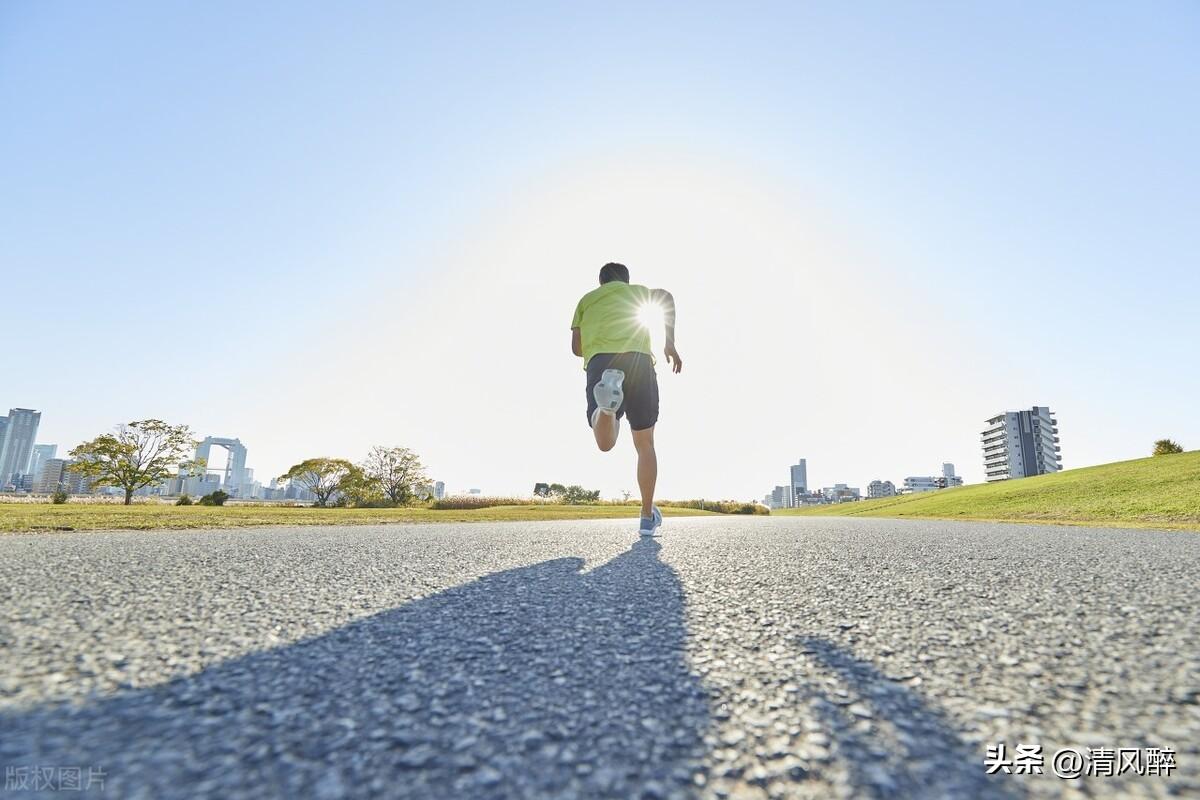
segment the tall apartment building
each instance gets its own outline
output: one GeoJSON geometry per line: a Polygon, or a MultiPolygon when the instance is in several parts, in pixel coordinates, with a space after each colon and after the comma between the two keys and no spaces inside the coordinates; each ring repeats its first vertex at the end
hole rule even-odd
{"type": "Polygon", "coordinates": [[[1062,469],[1057,423],[1050,408],[1035,406],[1028,410],[1001,413],[989,419],[981,435],[986,481],[991,482],[1056,472],[1062,469]]]}
{"type": "Polygon", "coordinates": [[[47,494],[54,492],[60,484],[65,484],[69,479],[69,473],[65,470],[69,463],[66,459],[50,458],[43,463],[41,472],[36,478],[32,487],[32,492],[47,494]]]}
{"type": "Polygon", "coordinates": [[[790,486],[793,503],[796,503],[798,498],[802,497],[807,494],[808,489],[807,478],[806,459],[800,458],[797,464],[790,466],[790,486]]]}
{"type": "Polygon", "coordinates": [[[0,485],[9,482],[14,476],[27,474],[41,414],[37,411],[30,409],[15,408],[10,410],[4,430],[3,442],[0,446],[0,485]]]}
{"type": "Polygon", "coordinates": [[[33,448],[32,455],[28,472],[35,483],[40,479],[42,468],[47,461],[56,457],[57,451],[57,445],[35,444],[33,448]]]}

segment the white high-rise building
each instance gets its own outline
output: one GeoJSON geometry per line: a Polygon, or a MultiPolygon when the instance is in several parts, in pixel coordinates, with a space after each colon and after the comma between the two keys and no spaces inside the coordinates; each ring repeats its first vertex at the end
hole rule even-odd
{"type": "Polygon", "coordinates": [[[1049,408],[1035,406],[1028,410],[1001,413],[989,419],[981,435],[986,481],[991,482],[1056,472],[1062,470],[1057,421],[1049,408]]]}
{"type": "Polygon", "coordinates": [[[31,409],[14,408],[10,410],[4,430],[3,442],[0,446],[0,485],[6,484],[16,475],[28,474],[29,464],[40,420],[41,413],[31,409]]]}

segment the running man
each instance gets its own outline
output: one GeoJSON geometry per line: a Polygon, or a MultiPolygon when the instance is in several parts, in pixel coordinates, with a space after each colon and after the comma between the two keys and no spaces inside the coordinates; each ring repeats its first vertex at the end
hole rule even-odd
{"type": "Polygon", "coordinates": [[[583,357],[587,376],[587,417],[599,449],[606,452],[615,446],[623,415],[628,418],[638,459],[637,476],[642,501],[640,535],[653,537],[662,522],[661,511],[652,503],[658,471],[653,435],[659,412],[659,393],[649,330],[645,322],[660,313],[665,326],[665,355],[675,374],[682,370],[682,361],[675,347],[675,308],[673,296],[665,290],[630,284],[627,266],[609,262],[599,271],[600,286],[583,296],[577,305],[572,323],[572,352],[583,357]]]}

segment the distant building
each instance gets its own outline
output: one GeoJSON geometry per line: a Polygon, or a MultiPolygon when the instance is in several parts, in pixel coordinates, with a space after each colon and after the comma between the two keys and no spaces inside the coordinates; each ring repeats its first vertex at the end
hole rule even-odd
{"type": "MultiPolygon", "coordinates": [[[[89,494],[94,491],[90,478],[67,469],[63,476],[63,483],[68,493],[76,495],[89,494]]],[[[68,467],[74,460],[67,460],[68,467]]]]}
{"type": "Polygon", "coordinates": [[[792,508],[792,491],[790,486],[776,486],[766,498],[766,505],[772,509],[792,508]]]}
{"type": "Polygon", "coordinates": [[[49,494],[55,491],[60,484],[65,483],[64,476],[66,466],[69,462],[65,459],[51,458],[46,460],[42,466],[42,472],[34,483],[33,492],[43,494],[49,494]]]}
{"type": "Polygon", "coordinates": [[[931,491],[963,485],[963,479],[955,474],[955,469],[952,463],[947,462],[942,464],[942,476],[912,476],[905,478],[900,493],[904,494],[931,491]]]}
{"type": "Polygon", "coordinates": [[[40,420],[41,413],[32,409],[14,408],[9,411],[3,433],[3,441],[0,445],[0,486],[10,482],[14,476],[27,474],[40,420]]]}
{"type": "MultiPolygon", "coordinates": [[[[218,447],[226,450],[226,458],[223,473],[218,473],[218,488],[222,488],[233,497],[242,497],[241,486],[253,483],[253,471],[246,468],[247,450],[239,439],[209,436],[199,443],[195,452],[195,459],[205,461],[207,469],[211,469],[211,447],[218,447]]],[[[197,494],[190,490],[188,494],[197,494]]]]}
{"type": "Polygon", "coordinates": [[[873,480],[868,486],[867,496],[872,499],[877,498],[896,496],[896,489],[894,484],[890,481],[873,480]]]}
{"type": "Polygon", "coordinates": [[[295,479],[290,479],[284,493],[284,499],[305,502],[314,502],[316,498],[315,494],[304,486],[301,482],[295,479]]]}
{"type": "Polygon", "coordinates": [[[822,488],[821,493],[827,502],[834,503],[856,501],[861,499],[861,494],[859,489],[855,487],[849,487],[845,484],[836,484],[832,487],[828,487],[822,488]]]}
{"type": "MultiPolygon", "coordinates": [[[[212,472],[184,478],[182,482],[181,493],[194,497],[202,497],[222,489],[222,473],[212,472]]],[[[174,495],[174,485],[167,491],[174,495]]]]}
{"type": "Polygon", "coordinates": [[[818,505],[826,502],[825,497],[818,491],[812,491],[797,495],[792,496],[793,507],[801,507],[809,505],[818,505]]]}
{"type": "Polygon", "coordinates": [[[435,481],[433,485],[433,492],[434,498],[440,500],[445,498],[445,485],[443,481],[435,481]]]}
{"type": "Polygon", "coordinates": [[[42,467],[47,460],[56,457],[57,445],[35,444],[33,448],[32,455],[28,472],[35,483],[40,478],[42,467]]]}
{"type": "Polygon", "coordinates": [[[932,491],[936,490],[943,487],[939,483],[939,479],[933,476],[911,476],[905,478],[901,492],[905,494],[932,491]]]}
{"type": "Polygon", "coordinates": [[[1001,413],[989,419],[981,436],[986,481],[991,482],[1057,472],[1062,470],[1057,422],[1049,408],[1036,406],[1028,410],[1001,413]]]}
{"type": "Polygon", "coordinates": [[[954,464],[946,462],[943,465],[942,476],[943,474],[943,488],[949,488],[963,485],[963,479],[956,475],[954,464]]]}
{"type": "Polygon", "coordinates": [[[795,503],[795,499],[807,494],[808,488],[807,480],[806,459],[800,458],[797,464],[790,466],[790,485],[793,504],[795,503]]]}
{"type": "Polygon", "coordinates": [[[92,490],[90,480],[84,476],[69,470],[72,460],[68,459],[50,458],[43,463],[40,475],[35,478],[32,485],[32,492],[40,494],[50,494],[54,492],[61,486],[70,494],[89,494],[92,490]]]}

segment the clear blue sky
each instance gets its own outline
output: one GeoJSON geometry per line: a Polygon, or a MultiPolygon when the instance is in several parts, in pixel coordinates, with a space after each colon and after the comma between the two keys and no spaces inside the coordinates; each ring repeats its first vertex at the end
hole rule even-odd
{"type": "Polygon", "coordinates": [[[450,487],[526,492],[536,479],[632,489],[632,455],[592,453],[583,413],[582,374],[567,349],[570,312],[605,260],[628,262],[637,281],[672,288],[680,302],[680,347],[688,368],[664,381],[662,492],[671,496],[762,496],[803,455],[815,485],[929,474],[951,459],[970,480],[982,479],[977,436],[990,413],[1039,403],[1058,411],[1067,467],[1144,455],[1159,435],[1200,447],[1200,314],[1200,7],[1193,3],[681,4],[83,3],[8,0],[0,8],[0,317],[6,337],[0,404],[43,409],[42,440],[66,448],[119,422],[151,415],[189,424],[201,435],[241,436],[262,479],[311,454],[359,458],[372,442],[414,445],[450,487]]]}

